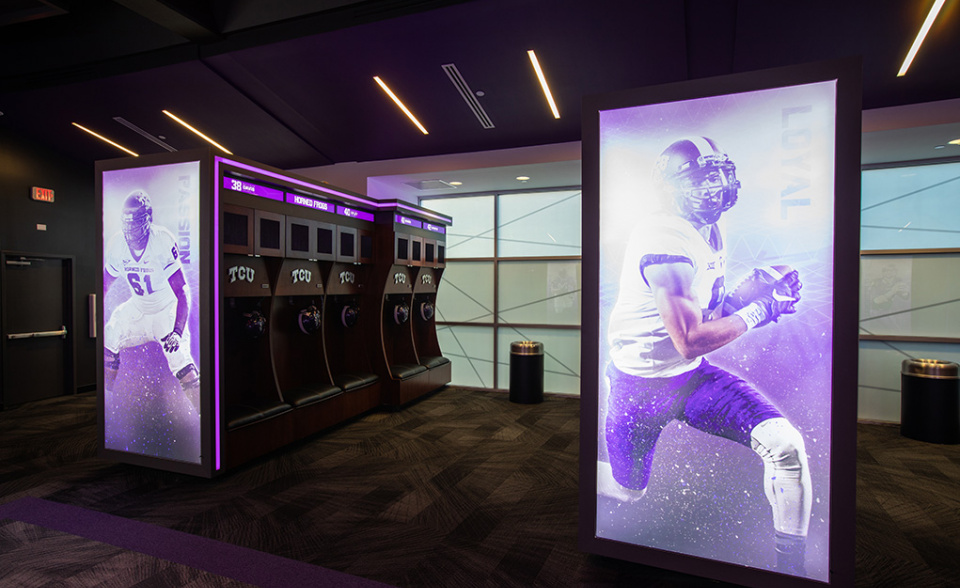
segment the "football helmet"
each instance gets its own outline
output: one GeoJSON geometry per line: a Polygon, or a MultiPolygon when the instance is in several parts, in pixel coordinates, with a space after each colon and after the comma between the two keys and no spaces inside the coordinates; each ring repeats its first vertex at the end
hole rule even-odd
{"type": "Polygon", "coordinates": [[[721,214],[733,207],[737,200],[740,183],[736,176],[736,167],[727,154],[720,149],[714,141],[706,137],[689,137],[675,141],[662,152],[654,167],[654,181],[667,199],[667,205],[689,221],[703,225],[716,223],[721,214]]]}
{"type": "Polygon", "coordinates": [[[153,208],[149,197],[143,190],[136,190],[127,196],[124,202],[122,214],[122,229],[125,240],[130,248],[139,250],[145,248],[149,234],[149,230],[153,220],[153,208]]]}
{"type": "Polygon", "coordinates": [[[311,304],[307,307],[299,311],[297,320],[300,331],[308,335],[317,332],[321,326],[321,312],[316,306],[311,304]]]}

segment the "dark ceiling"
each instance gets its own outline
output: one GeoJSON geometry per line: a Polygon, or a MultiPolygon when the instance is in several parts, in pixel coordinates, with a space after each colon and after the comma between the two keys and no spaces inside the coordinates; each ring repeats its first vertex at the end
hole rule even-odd
{"type": "Polygon", "coordinates": [[[933,0],[813,0],[789,3],[754,0],[371,0],[359,2],[348,0],[7,0],[0,3],[0,124],[87,162],[124,155],[70,125],[75,121],[146,155],[167,149],[132,129],[131,125],[179,150],[204,144],[160,112],[170,109],[239,155],[284,169],[529,146],[580,140],[580,102],[584,95],[841,57],[863,56],[864,109],[960,98],[960,0],[947,3],[907,77],[895,75],[933,0]],[[484,129],[444,71],[445,64],[455,64],[494,126],[484,129]],[[535,49],[553,88],[562,117],[556,121],[548,110],[527,57],[527,49],[535,49]],[[394,107],[372,79],[376,74],[389,84],[430,131],[424,136],[394,107]]]}

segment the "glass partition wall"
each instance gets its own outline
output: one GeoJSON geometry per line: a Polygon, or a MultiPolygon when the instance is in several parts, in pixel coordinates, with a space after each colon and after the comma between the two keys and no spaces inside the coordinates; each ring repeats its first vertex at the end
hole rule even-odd
{"type": "Polygon", "coordinates": [[[446,266],[437,301],[437,333],[443,353],[453,362],[452,385],[505,389],[509,387],[510,342],[532,339],[544,343],[545,392],[578,395],[580,388],[581,195],[580,187],[534,191],[421,198],[421,205],[456,219],[447,234],[446,266]]]}

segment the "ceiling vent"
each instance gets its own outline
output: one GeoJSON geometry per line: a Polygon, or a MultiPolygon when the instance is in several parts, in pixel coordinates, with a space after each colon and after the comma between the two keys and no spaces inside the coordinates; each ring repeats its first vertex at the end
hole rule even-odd
{"type": "Polygon", "coordinates": [[[484,129],[489,129],[494,128],[494,125],[480,104],[475,95],[455,65],[456,64],[444,64],[442,67],[458,92],[463,98],[484,129]]]}
{"type": "Polygon", "coordinates": [[[456,189],[456,186],[442,180],[436,179],[427,180],[408,182],[406,184],[420,190],[456,189]]]}
{"type": "Polygon", "coordinates": [[[170,152],[175,152],[178,150],[171,146],[159,138],[149,133],[143,129],[127,120],[122,117],[113,117],[113,120],[126,127],[170,152]]]}

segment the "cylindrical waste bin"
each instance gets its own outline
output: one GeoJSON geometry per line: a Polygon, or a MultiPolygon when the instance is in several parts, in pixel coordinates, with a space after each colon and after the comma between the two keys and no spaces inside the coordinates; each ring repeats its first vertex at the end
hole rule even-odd
{"type": "Polygon", "coordinates": [[[509,400],[513,402],[527,404],[539,403],[543,401],[544,377],[544,369],[543,344],[539,342],[527,341],[511,342],[509,400]]]}
{"type": "Polygon", "coordinates": [[[944,444],[960,444],[960,366],[956,363],[938,360],[924,359],[908,359],[902,361],[901,378],[901,422],[900,431],[903,436],[926,442],[944,444]]]}

